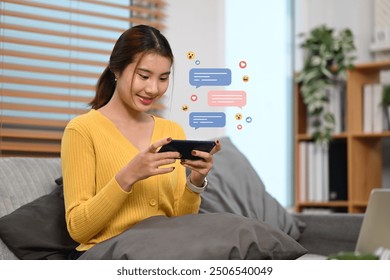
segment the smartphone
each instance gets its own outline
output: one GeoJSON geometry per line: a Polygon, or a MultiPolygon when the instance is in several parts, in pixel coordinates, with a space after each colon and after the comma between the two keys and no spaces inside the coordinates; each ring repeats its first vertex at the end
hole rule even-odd
{"type": "Polygon", "coordinates": [[[202,158],[195,156],[194,156],[190,153],[194,150],[197,150],[206,152],[210,152],[213,148],[215,146],[215,142],[213,141],[195,140],[172,140],[171,142],[167,144],[162,146],[160,150],[157,152],[162,153],[160,152],[176,151],[180,153],[182,159],[197,160],[202,159],[202,158]]]}

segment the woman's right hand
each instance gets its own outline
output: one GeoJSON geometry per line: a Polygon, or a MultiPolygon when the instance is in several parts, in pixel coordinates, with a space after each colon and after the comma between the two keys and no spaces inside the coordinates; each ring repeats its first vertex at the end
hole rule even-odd
{"type": "Polygon", "coordinates": [[[124,191],[130,191],[134,183],[141,180],[145,179],[151,176],[169,173],[173,171],[175,167],[162,167],[162,166],[174,163],[178,159],[180,158],[180,153],[176,152],[170,152],[158,153],[159,148],[164,145],[172,141],[172,138],[164,138],[154,143],[149,147],[145,150],[138,153],[125,167],[120,170],[116,176],[117,181],[124,191]]]}

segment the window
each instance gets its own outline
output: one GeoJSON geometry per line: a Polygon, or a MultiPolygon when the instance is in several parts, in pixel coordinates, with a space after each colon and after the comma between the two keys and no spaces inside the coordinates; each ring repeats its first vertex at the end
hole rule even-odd
{"type": "Polygon", "coordinates": [[[59,156],[61,139],[64,127],[71,118],[89,110],[88,104],[95,93],[95,85],[99,76],[107,64],[112,47],[120,34],[132,25],[147,24],[162,29],[164,1],[160,0],[106,0],[102,1],[82,0],[61,0],[57,1],[43,0],[26,1],[20,0],[1,1],[0,37],[0,156],[59,156]]]}

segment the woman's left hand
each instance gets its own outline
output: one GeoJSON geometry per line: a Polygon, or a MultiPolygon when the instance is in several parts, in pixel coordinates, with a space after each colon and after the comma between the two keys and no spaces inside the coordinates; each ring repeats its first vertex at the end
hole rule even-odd
{"type": "Polygon", "coordinates": [[[192,151],[192,155],[202,158],[201,160],[182,160],[181,163],[184,166],[191,169],[190,179],[191,183],[198,187],[202,186],[207,175],[213,166],[213,155],[221,150],[222,146],[219,140],[216,140],[215,143],[216,144],[210,153],[196,150],[192,151]]]}

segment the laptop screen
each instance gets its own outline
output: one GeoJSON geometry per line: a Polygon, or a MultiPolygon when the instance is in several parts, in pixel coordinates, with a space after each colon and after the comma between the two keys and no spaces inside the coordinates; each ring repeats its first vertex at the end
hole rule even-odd
{"type": "Polygon", "coordinates": [[[365,253],[370,254],[375,252],[379,248],[390,249],[390,189],[379,188],[381,189],[373,189],[370,196],[357,242],[355,253],[365,253]]]}

